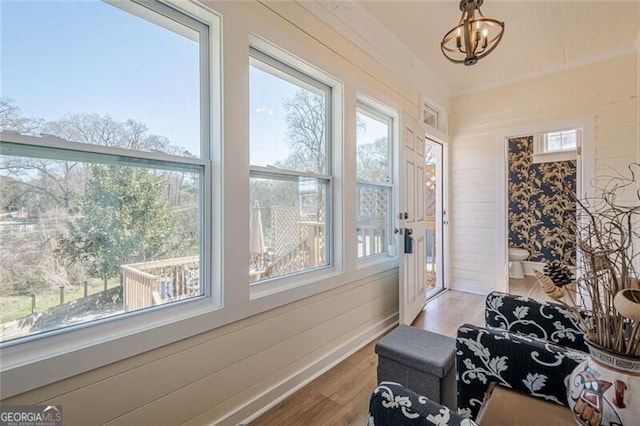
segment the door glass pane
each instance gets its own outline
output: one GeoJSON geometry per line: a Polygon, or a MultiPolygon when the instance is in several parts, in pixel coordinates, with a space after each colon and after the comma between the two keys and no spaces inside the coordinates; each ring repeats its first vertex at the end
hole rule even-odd
{"type": "Polygon", "coordinates": [[[442,249],[441,245],[442,237],[442,195],[440,186],[442,181],[442,147],[440,144],[427,140],[425,152],[425,165],[424,188],[425,194],[424,201],[426,233],[425,284],[427,287],[427,297],[429,297],[442,289],[443,282],[442,271],[442,249]]]}

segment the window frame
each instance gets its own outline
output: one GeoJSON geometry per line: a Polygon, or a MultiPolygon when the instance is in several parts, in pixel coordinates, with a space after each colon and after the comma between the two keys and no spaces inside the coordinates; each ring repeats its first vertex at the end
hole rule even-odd
{"type": "MultiPolygon", "coordinates": [[[[394,143],[395,127],[397,119],[394,113],[384,107],[376,105],[377,103],[363,99],[359,97],[356,102],[355,114],[361,113],[379,121],[386,122],[387,126],[388,173],[388,182],[376,182],[359,179],[356,171],[356,233],[357,231],[357,207],[359,204],[358,195],[360,186],[388,189],[388,198],[389,202],[387,214],[387,228],[386,247],[382,252],[370,255],[358,256],[356,236],[356,258],[358,263],[363,263],[376,260],[378,258],[385,258],[393,255],[389,248],[395,246],[395,240],[392,236],[391,231],[393,228],[393,218],[395,194],[395,168],[394,143]]],[[[356,134],[355,149],[356,150],[355,157],[357,163],[358,157],[357,148],[358,146],[356,134]]]]}
{"type": "MultiPolygon", "coordinates": [[[[334,238],[335,233],[334,222],[335,201],[334,174],[334,129],[333,125],[335,109],[335,83],[324,71],[314,70],[309,73],[309,65],[300,67],[300,59],[293,60],[290,54],[272,45],[268,45],[264,42],[256,38],[249,44],[249,67],[255,67],[268,74],[304,88],[305,84],[324,93],[325,103],[325,145],[324,149],[325,161],[325,174],[281,168],[252,165],[249,158],[249,181],[253,178],[284,180],[289,180],[293,178],[310,178],[327,182],[325,198],[325,265],[315,267],[275,277],[249,282],[252,298],[307,284],[316,280],[335,270],[335,261],[334,238]]],[[[249,152],[251,152],[251,144],[249,140],[249,152]]]]}
{"type": "Polygon", "coordinates": [[[4,385],[0,390],[0,400],[114,362],[166,345],[211,329],[211,321],[203,321],[203,317],[222,308],[220,260],[221,247],[219,215],[212,205],[220,200],[221,186],[220,171],[214,168],[214,161],[220,158],[221,134],[212,130],[221,128],[221,63],[220,58],[221,16],[211,10],[195,4],[186,4],[177,0],[132,0],[126,3],[108,0],[106,3],[149,22],[157,24],[174,33],[176,27],[185,26],[199,33],[199,64],[200,156],[192,157],[67,141],[56,137],[44,136],[40,138],[9,132],[0,132],[3,149],[12,150],[15,156],[23,153],[55,160],[85,161],[101,164],[166,168],[170,170],[196,169],[200,171],[199,206],[201,295],[172,303],[77,324],[0,343],[3,363],[0,367],[0,379],[4,385]],[[184,321],[189,321],[192,325],[185,336],[184,321]],[[175,22],[175,27],[168,22],[175,22]]]}
{"type": "Polygon", "coordinates": [[[581,128],[572,127],[546,131],[534,134],[532,163],[534,164],[550,162],[576,160],[578,154],[582,143],[582,132],[581,128]],[[553,150],[548,150],[548,139],[549,135],[558,134],[562,135],[571,132],[575,133],[576,146],[567,149],[553,150]]]}
{"type": "Polygon", "coordinates": [[[571,129],[567,130],[564,130],[544,133],[544,140],[543,153],[554,153],[567,152],[576,150],[577,146],[578,138],[578,129],[571,129]],[[553,135],[560,135],[560,143],[561,147],[558,149],[551,149],[549,146],[549,138],[553,135]],[[565,134],[570,134],[572,132],[576,141],[576,146],[565,148],[564,143],[564,138],[565,134]]]}

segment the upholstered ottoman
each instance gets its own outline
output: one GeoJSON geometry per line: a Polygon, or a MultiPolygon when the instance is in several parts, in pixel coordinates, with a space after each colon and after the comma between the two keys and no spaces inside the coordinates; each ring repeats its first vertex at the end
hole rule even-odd
{"type": "Polygon", "coordinates": [[[413,391],[447,407],[455,411],[457,407],[456,397],[455,360],[455,339],[425,330],[405,325],[401,325],[379,340],[375,347],[375,351],[378,355],[378,382],[387,381],[396,382],[413,391]]]}

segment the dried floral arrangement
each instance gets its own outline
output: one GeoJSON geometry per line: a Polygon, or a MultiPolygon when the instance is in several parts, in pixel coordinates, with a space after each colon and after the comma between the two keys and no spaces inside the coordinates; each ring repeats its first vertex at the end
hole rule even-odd
{"type": "Polygon", "coordinates": [[[578,239],[578,274],[574,295],[567,287],[555,285],[549,278],[538,272],[536,274],[543,290],[551,297],[568,306],[579,318],[590,342],[612,352],[633,357],[640,357],[640,163],[631,163],[628,168],[631,176],[606,176],[604,187],[595,187],[595,196],[576,201],[578,211],[575,231],[578,239]]]}

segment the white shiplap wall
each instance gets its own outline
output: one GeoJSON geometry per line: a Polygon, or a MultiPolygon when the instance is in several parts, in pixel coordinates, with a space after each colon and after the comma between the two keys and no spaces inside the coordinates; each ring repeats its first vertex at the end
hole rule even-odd
{"type": "MultiPolygon", "coordinates": [[[[62,404],[65,425],[111,424],[115,425],[238,424],[397,323],[398,317],[398,263],[391,258],[378,265],[360,265],[355,263],[355,200],[349,194],[355,193],[355,169],[347,165],[355,162],[355,100],[357,94],[364,94],[396,109],[400,117],[404,111],[417,116],[419,94],[412,82],[407,82],[294,2],[210,2],[206,3],[223,16],[224,123],[223,212],[225,226],[223,278],[226,284],[225,309],[250,312],[252,306],[279,296],[271,295],[249,299],[246,256],[248,244],[247,187],[237,182],[248,182],[247,115],[248,42],[253,35],[269,40],[332,75],[344,84],[344,147],[341,153],[345,165],[336,185],[345,195],[343,204],[335,207],[342,215],[341,247],[345,260],[336,270],[328,290],[305,298],[296,296],[291,303],[204,332],[193,337],[133,356],[5,399],[2,404],[62,404]]],[[[448,102],[439,91],[422,94],[442,105],[448,102]]]]}
{"type": "Polygon", "coordinates": [[[366,334],[377,326],[381,329],[397,322],[397,269],[352,284],[306,299],[165,347],[5,400],[3,404],[48,404],[63,405],[64,425],[112,424],[117,425],[175,425],[191,421],[195,424],[217,423],[236,424],[254,411],[236,414],[235,421],[226,418],[240,407],[301,372],[359,338],[371,338],[366,334]]]}
{"type": "Polygon", "coordinates": [[[451,287],[486,293],[496,288],[496,242],[498,235],[496,227],[497,175],[496,136],[503,130],[592,116],[595,126],[595,176],[601,176],[615,169],[623,169],[632,161],[640,159],[639,111],[638,84],[640,74],[638,60],[640,53],[634,51],[607,60],[540,76],[480,92],[465,94],[452,99],[450,123],[450,207],[452,276],[451,287]]]}

